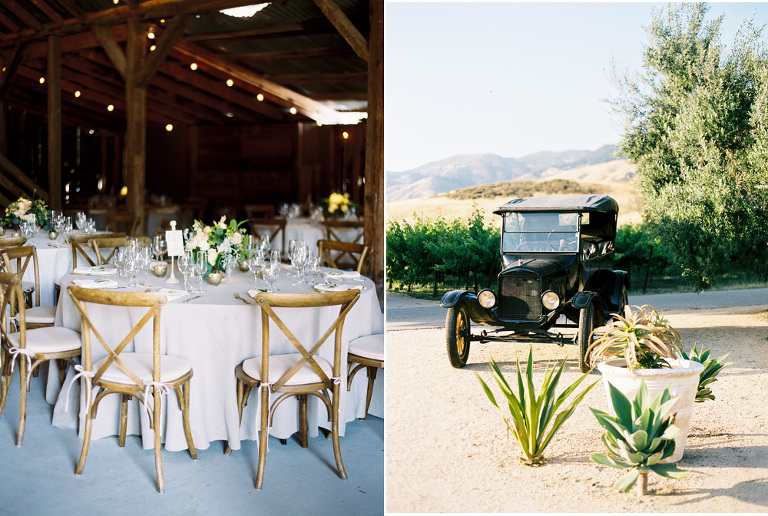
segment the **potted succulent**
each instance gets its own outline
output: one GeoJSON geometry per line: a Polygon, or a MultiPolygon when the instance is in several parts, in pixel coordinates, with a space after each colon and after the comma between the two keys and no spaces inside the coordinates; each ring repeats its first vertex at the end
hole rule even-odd
{"type": "Polygon", "coordinates": [[[612,322],[593,331],[597,337],[590,345],[587,352],[592,367],[599,360],[597,367],[605,380],[606,393],[611,397],[611,385],[618,389],[629,399],[633,399],[643,381],[651,397],[656,397],[668,387],[672,397],[676,399],[671,414],[680,432],[676,437],[674,454],[665,458],[664,462],[678,462],[683,456],[695,398],[698,391],[700,376],[704,369],[703,365],[695,361],[682,358],[681,336],[659,312],[649,305],[640,307],[626,305],[624,315],[616,315],[612,322]]]}
{"type": "Polygon", "coordinates": [[[564,423],[573,413],[580,402],[599,380],[588,386],[579,394],[560,412],[555,414],[578,386],[585,380],[589,373],[585,373],[557,396],[556,391],[566,360],[562,361],[559,368],[546,368],[539,396],[537,396],[533,382],[533,357],[531,348],[529,353],[525,376],[521,373],[519,359],[517,363],[517,374],[518,396],[514,392],[495,362],[491,359],[490,364],[493,377],[506,398],[511,417],[507,418],[501,409],[488,385],[475,373],[490,401],[499,411],[508,431],[512,433],[522,452],[521,461],[526,465],[534,466],[544,463],[543,452],[564,423]]]}
{"type": "Polygon", "coordinates": [[[618,491],[627,492],[636,484],[639,497],[647,492],[647,475],[652,472],[668,478],[676,479],[684,477],[687,472],[678,468],[676,464],[667,464],[662,461],[674,455],[676,446],[674,438],[681,433],[670,414],[676,401],[672,397],[668,388],[652,399],[643,379],[632,401],[607,381],[614,416],[590,407],[598,422],[607,431],[601,436],[608,454],[595,453],[589,458],[596,463],[628,471],[613,484],[618,491]]]}

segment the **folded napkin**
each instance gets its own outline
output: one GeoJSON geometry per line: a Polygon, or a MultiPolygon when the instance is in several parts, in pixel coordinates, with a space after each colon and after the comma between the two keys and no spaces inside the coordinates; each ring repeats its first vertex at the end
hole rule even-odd
{"type": "Polygon", "coordinates": [[[83,266],[75,268],[73,272],[80,274],[105,275],[109,275],[116,274],[118,271],[116,267],[110,263],[106,265],[88,266],[83,266]]]}
{"type": "Polygon", "coordinates": [[[187,291],[183,290],[164,288],[160,288],[158,292],[162,294],[166,295],[169,302],[176,300],[187,295],[187,291]]]}
{"type": "Polygon", "coordinates": [[[315,290],[323,292],[336,292],[349,290],[354,289],[362,290],[364,288],[360,285],[339,284],[331,283],[325,283],[323,284],[318,284],[314,286],[315,290]]]}
{"type": "Polygon", "coordinates": [[[118,287],[118,283],[114,280],[103,278],[92,280],[74,280],[73,283],[77,286],[82,288],[91,289],[98,289],[113,288],[118,287]]]}
{"type": "Polygon", "coordinates": [[[361,275],[358,271],[352,271],[332,270],[334,271],[326,272],[322,273],[325,277],[336,280],[355,279],[360,279],[361,275]]]}
{"type": "Polygon", "coordinates": [[[260,293],[266,291],[266,289],[251,289],[247,291],[248,295],[254,298],[260,293]]]}

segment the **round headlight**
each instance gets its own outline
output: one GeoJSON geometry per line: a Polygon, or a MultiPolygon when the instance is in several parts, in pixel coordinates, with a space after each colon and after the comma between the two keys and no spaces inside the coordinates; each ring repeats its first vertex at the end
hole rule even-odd
{"type": "Polygon", "coordinates": [[[557,308],[560,304],[560,298],[554,291],[548,291],[542,294],[542,302],[544,306],[548,309],[553,310],[557,308]]]}
{"type": "Polygon", "coordinates": [[[496,302],[496,298],[494,293],[490,290],[483,290],[477,294],[479,304],[485,308],[492,308],[496,302]]]}

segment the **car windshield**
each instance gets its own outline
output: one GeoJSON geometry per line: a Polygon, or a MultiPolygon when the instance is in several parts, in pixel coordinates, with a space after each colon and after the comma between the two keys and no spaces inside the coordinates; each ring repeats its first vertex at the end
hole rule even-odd
{"type": "Polygon", "coordinates": [[[504,253],[552,252],[567,253],[578,253],[579,213],[511,213],[504,214],[504,223],[502,239],[502,249],[504,253]]]}

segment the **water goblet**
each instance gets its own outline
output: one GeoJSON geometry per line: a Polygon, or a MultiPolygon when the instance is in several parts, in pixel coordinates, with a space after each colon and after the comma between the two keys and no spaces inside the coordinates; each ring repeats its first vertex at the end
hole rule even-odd
{"type": "Polygon", "coordinates": [[[278,273],[274,271],[271,267],[264,269],[263,274],[263,280],[267,283],[269,292],[276,292],[278,291],[274,286],[276,282],[278,277],[278,273]]]}
{"type": "Polygon", "coordinates": [[[116,250],[114,260],[113,260],[118,270],[118,276],[125,277],[126,273],[125,268],[127,259],[128,251],[126,247],[121,247],[116,250]]]}
{"type": "Polygon", "coordinates": [[[190,284],[189,279],[190,268],[189,264],[188,255],[191,253],[187,251],[182,255],[178,257],[176,261],[179,271],[182,275],[184,279],[184,290],[188,293],[192,293],[190,284]]]}
{"type": "Polygon", "coordinates": [[[254,283],[257,288],[258,286],[258,275],[264,268],[264,257],[263,253],[259,251],[252,254],[249,259],[248,263],[250,271],[254,274],[254,283]]]}

